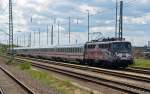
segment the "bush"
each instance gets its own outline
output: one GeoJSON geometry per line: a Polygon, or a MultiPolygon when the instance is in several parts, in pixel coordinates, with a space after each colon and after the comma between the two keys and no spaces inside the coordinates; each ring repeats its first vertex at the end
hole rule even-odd
{"type": "Polygon", "coordinates": [[[9,65],[14,63],[15,62],[14,58],[9,58],[6,60],[6,64],[9,65]]]}
{"type": "Polygon", "coordinates": [[[23,70],[27,70],[31,68],[31,63],[29,62],[24,62],[20,64],[20,68],[23,70]]]}

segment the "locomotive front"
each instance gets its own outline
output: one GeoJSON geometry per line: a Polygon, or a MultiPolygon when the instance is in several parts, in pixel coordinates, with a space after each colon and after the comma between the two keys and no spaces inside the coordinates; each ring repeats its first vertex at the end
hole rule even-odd
{"type": "Polygon", "coordinates": [[[114,54],[114,60],[116,64],[116,65],[124,67],[128,66],[128,65],[133,63],[133,60],[132,47],[130,42],[124,42],[126,41],[122,42],[116,42],[112,43],[112,50],[114,54]]]}

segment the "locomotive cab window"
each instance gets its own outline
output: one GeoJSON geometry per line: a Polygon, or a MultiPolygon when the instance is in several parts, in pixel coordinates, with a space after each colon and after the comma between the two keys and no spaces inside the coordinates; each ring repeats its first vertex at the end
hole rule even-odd
{"type": "Polygon", "coordinates": [[[89,46],[88,44],[88,49],[94,49],[96,45],[94,45],[90,44],[89,46]]]}

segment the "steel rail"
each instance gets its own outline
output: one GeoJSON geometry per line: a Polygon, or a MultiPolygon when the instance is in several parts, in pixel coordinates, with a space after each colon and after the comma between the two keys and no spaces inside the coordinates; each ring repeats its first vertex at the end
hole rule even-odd
{"type": "Polygon", "coordinates": [[[35,94],[30,88],[20,81],[18,80],[20,79],[18,79],[7,70],[2,67],[1,65],[0,68],[5,74],[6,74],[19,85],[26,91],[27,91],[28,94],[35,94]]]}
{"type": "MultiPolygon", "coordinates": [[[[141,87],[134,85],[132,85],[125,83],[117,81],[114,81],[102,78],[97,76],[93,76],[86,74],[78,72],[71,71],[63,68],[62,70],[62,68],[58,68],[50,66],[43,65],[42,63],[40,64],[35,63],[38,61],[32,61],[32,65],[36,67],[41,68],[43,69],[52,71],[60,73],[71,76],[72,77],[73,77],[84,80],[94,83],[106,86],[114,89],[119,90],[126,93],[138,94],[142,92],[143,93],[150,93],[150,89],[144,88],[145,87],[141,87]]],[[[23,60],[26,61],[30,61],[28,60],[23,60]]]]}
{"type": "MultiPolygon", "coordinates": [[[[130,74],[124,73],[121,71],[122,72],[117,72],[113,70],[98,68],[93,67],[78,65],[74,64],[70,64],[61,62],[52,61],[46,60],[42,60],[40,59],[36,60],[32,58],[26,58],[28,59],[36,61],[43,62],[50,64],[53,64],[61,66],[69,67],[83,70],[90,71],[94,72],[99,73],[110,75],[114,76],[121,77],[129,79],[132,79],[137,81],[150,82],[150,78],[136,75],[132,75],[130,74]]],[[[135,71],[128,71],[130,72],[134,72],[135,71]]],[[[142,73],[140,72],[135,72],[137,73],[142,73]]],[[[128,69],[125,69],[126,72],[128,69]]],[[[142,74],[144,74],[143,72],[142,74]]]]}
{"type": "Polygon", "coordinates": [[[0,88],[0,94],[4,94],[4,92],[2,88],[0,88]]]}

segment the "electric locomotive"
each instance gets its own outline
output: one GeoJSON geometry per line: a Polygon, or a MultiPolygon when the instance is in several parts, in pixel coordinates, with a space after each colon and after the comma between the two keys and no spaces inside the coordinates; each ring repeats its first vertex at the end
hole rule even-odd
{"type": "Polygon", "coordinates": [[[108,39],[104,39],[100,41],[98,40],[90,41],[92,42],[87,42],[85,45],[85,58],[86,62],[87,62],[92,65],[92,64],[101,65],[105,67],[109,66],[112,67],[127,67],[128,65],[133,64],[133,59],[132,46],[130,42],[124,40],[120,40],[113,38],[109,39],[108,37],[108,39]]]}

